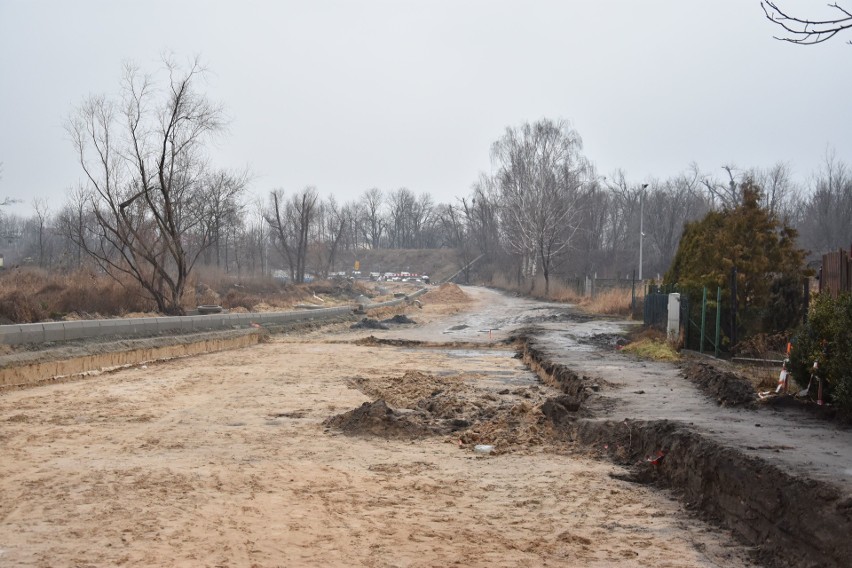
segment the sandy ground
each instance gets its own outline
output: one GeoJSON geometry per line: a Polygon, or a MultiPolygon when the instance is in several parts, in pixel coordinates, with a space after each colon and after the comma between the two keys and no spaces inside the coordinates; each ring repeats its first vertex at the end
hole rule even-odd
{"type": "MultiPolygon", "coordinates": [[[[460,390],[494,399],[500,391],[512,391],[501,404],[511,405],[523,397],[548,395],[509,349],[421,349],[353,344],[367,333],[338,328],[296,337],[278,337],[258,346],[138,367],[71,382],[0,393],[0,566],[101,566],[124,565],[227,566],[748,566],[747,552],[718,530],[691,517],[667,494],[610,477],[625,473],[616,466],[588,459],[568,446],[516,447],[498,455],[478,456],[450,435],[407,440],[347,436],[322,425],[326,418],[352,409],[386,391],[388,399],[400,404],[418,397],[397,387],[407,371],[460,384],[460,390]]],[[[442,341],[458,305],[432,309],[408,313],[428,323],[410,332],[442,341]]]]}

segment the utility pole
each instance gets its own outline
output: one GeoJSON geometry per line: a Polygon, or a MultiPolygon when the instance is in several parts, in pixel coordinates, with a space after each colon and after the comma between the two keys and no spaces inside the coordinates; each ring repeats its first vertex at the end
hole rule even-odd
{"type": "Polygon", "coordinates": [[[640,195],[640,218],[639,251],[639,281],[642,282],[643,278],[643,248],[644,230],[643,226],[644,218],[644,196],[648,184],[642,184],[642,191],[640,195]]]}

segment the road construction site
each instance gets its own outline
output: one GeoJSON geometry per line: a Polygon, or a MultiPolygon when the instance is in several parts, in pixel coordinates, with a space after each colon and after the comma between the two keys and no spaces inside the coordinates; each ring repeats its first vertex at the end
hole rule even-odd
{"type": "Polygon", "coordinates": [[[255,328],[195,337],[149,339],[65,347],[63,353],[15,355],[19,379],[9,379],[0,392],[0,565],[355,566],[844,566],[852,551],[852,432],[794,409],[763,405],[747,394],[725,366],[703,360],[677,364],[642,361],[616,350],[631,323],[581,314],[570,306],[508,296],[492,290],[445,285],[422,296],[420,306],[409,304],[368,315],[389,323],[351,329],[360,316],[322,325],[294,327],[274,333],[255,328]],[[80,357],[101,357],[96,364],[111,371],[67,372],[80,357]],[[131,346],[143,352],[121,359],[131,346]]]}

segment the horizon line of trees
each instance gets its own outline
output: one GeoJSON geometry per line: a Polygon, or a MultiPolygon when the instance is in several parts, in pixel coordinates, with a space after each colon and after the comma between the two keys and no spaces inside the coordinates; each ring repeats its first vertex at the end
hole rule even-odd
{"type": "MultiPolygon", "coordinates": [[[[494,176],[481,175],[467,194],[450,203],[436,203],[428,193],[417,194],[405,187],[392,191],[370,188],[354,199],[340,203],[334,196],[323,197],[312,185],[289,193],[280,188],[270,191],[266,200],[247,196],[247,175],[220,173],[219,183],[208,183],[207,208],[187,244],[198,256],[197,263],[237,274],[267,274],[282,268],[296,281],[302,272],[321,275],[338,270],[342,252],[369,249],[457,248],[469,261],[483,253],[490,261],[516,257],[515,271],[527,277],[542,273],[541,251],[534,246],[535,223],[540,220],[542,235],[552,237],[549,271],[570,277],[597,273],[603,277],[624,277],[638,266],[639,212],[644,199],[644,272],[651,276],[665,272],[678,246],[684,223],[699,218],[711,210],[737,205],[737,186],[749,178],[762,190],[761,205],[798,231],[797,244],[814,255],[851,246],[852,237],[852,168],[830,152],[821,168],[804,187],[792,180],[790,165],[780,162],[769,168],[736,169],[730,166],[721,167],[722,175],[710,176],[693,163],[678,176],[635,183],[621,169],[607,176],[596,176],[589,163],[581,163],[582,171],[575,172],[565,197],[570,208],[535,209],[529,190],[512,191],[512,171],[499,168],[494,176]]],[[[53,270],[72,270],[94,262],[87,257],[85,245],[96,237],[96,215],[81,206],[89,197],[84,187],[70,189],[66,203],[54,211],[45,199],[35,197],[30,218],[0,210],[0,253],[4,254],[6,266],[34,265],[53,270]]]]}
{"type": "Polygon", "coordinates": [[[546,291],[553,276],[628,278],[638,267],[641,225],[644,236],[643,274],[660,275],[667,270],[677,250],[685,223],[702,217],[711,210],[734,208],[741,204],[744,183],[760,187],[760,206],[798,232],[798,246],[818,253],[851,245],[852,233],[852,169],[830,152],[805,188],[793,182],[789,165],[780,163],[768,168],[739,169],[727,164],[715,176],[692,164],[679,175],[636,183],[620,170],[601,177],[583,151],[582,137],[566,121],[545,119],[508,128],[491,146],[492,174],[481,173],[468,192],[449,203],[436,203],[428,193],[417,194],[406,187],[390,190],[367,188],[356,198],[342,203],[310,186],[297,190],[271,189],[266,199],[249,199],[250,174],[213,168],[205,151],[209,141],[222,133],[226,123],[222,107],[211,103],[199,87],[205,71],[196,58],[183,66],[166,57],[160,78],[126,64],[119,97],[90,96],[77,107],[66,123],[85,181],[69,190],[66,203],[54,210],[45,199],[33,199],[34,216],[25,218],[0,212],[0,250],[9,265],[33,264],[53,271],[92,267],[117,279],[130,278],[141,284],[163,313],[181,313],[180,301],[195,266],[213,266],[238,276],[285,271],[292,282],[302,282],[309,273],[321,277],[348,265],[361,249],[451,248],[457,251],[461,268],[480,258],[475,271],[486,280],[499,272],[523,282],[543,277],[546,291]]]}

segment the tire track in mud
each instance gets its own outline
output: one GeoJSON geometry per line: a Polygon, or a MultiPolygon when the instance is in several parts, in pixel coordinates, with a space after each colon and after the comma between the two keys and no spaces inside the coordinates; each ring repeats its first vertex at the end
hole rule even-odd
{"type": "MultiPolygon", "coordinates": [[[[632,420],[614,421],[597,418],[584,418],[564,407],[556,422],[574,441],[597,450],[616,463],[631,467],[630,481],[673,488],[686,505],[730,529],[742,541],[756,548],[759,559],[768,565],[804,567],[823,566],[847,566],[852,553],[852,498],[830,483],[792,475],[780,468],[702,435],[681,422],[666,420],[632,420]]],[[[553,361],[528,338],[522,338],[520,352],[524,361],[544,383],[560,389],[581,412],[584,404],[600,387],[601,380],[583,376],[564,365],[553,361]]]]}

